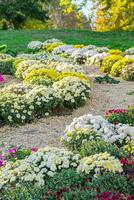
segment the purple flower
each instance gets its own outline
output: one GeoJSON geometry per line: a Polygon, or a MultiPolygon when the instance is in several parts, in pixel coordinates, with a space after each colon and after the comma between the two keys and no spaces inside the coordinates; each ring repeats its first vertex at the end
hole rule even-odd
{"type": "Polygon", "coordinates": [[[31,150],[33,152],[37,152],[38,150],[38,148],[36,147],[32,147],[31,150]]]}
{"type": "Polygon", "coordinates": [[[5,81],[3,75],[0,74],[0,83],[3,83],[5,81]]]}
{"type": "Polygon", "coordinates": [[[17,147],[15,147],[8,149],[7,152],[8,153],[10,154],[18,152],[17,151],[17,147]]]}
{"type": "Polygon", "coordinates": [[[4,160],[0,160],[0,167],[4,166],[5,162],[4,160]]]}

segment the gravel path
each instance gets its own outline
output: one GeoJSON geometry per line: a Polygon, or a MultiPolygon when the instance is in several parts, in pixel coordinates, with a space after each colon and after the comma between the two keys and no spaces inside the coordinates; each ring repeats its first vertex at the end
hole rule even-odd
{"type": "MultiPolygon", "coordinates": [[[[52,146],[61,147],[60,140],[60,138],[63,134],[66,125],[72,122],[73,118],[76,117],[86,114],[86,113],[99,114],[103,115],[105,111],[105,110],[115,108],[126,108],[130,104],[134,104],[134,97],[133,95],[129,95],[126,93],[133,91],[134,91],[134,83],[132,82],[121,81],[119,84],[103,84],[91,83],[92,92],[91,97],[87,102],[86,105],[78,109],[73,111],[72,113],[60,116],[51,116],[47,118],[38,120],[35,122],[31,124],[27,124],[23,126],[16,128],[7,127],[7,126],[0,128],[0,143],[4,143],[6,146],[9,145],[13,145],[22,144],[26,146],[33,146],[42,147],[47,145],[52,146]]],[[[86,67],[86,71],[87,71],[89,75],[91,75],[95,73],[99,73],[97,67],[91,66],[93,67],[86,67]]]]}

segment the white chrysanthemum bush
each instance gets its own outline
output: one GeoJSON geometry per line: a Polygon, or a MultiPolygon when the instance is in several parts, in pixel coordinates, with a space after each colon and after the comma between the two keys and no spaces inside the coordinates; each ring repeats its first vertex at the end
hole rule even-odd
{"type": "Polygon", "coordinates": [[[42,117],[47,116],[52,113],[54,113],[55,110],[60,109],[58,110],[64,109],[64,107],[73,109],[80,106],[86,102],[90,95],[90,91],[89,84],[84,80],[82,80],[77,77],[66,77],[58,81],[50,84],[50,82],[48,83],[43,84],[44,83],[44,79],[42,79],[42,83],[41,84],[41,79],[38,86],[37,81],[36,79],[36,85],[15,84],[11,86],[5,87],[5,88],[1,90],[0,105],[0,109],[1,123],[4,124],[9,124],[13,125],[17,124],[21,124],[31,121],[31,118],[26,114],[29,113],[29,107],[32,106],[33,108],[32,119],[36,117],[42,117]],[[15,106],[16,109],[14,109],[14,104],[18,106],[18,110],[15,106]]]}
{"type": "Polygon", "coordinates": [[[57,95],[59,94],[52,89],[54,88],[43,86],[37,86],[32,89],[26,96],[26,97],[30,99],[34,107],[34,111],[36,116],[47,116],[53,112],[55,108],[56,108],[62,104],[62,100],[60,96],[57,95]]]}
{"type": "Polygon", "coordinates": [[[80,158],[79,154],[73,154],[72,152],[61,149],[51,147],[47,147],[45,148],[39,149],[37,152],[32,154],[28,157],[22,160],[18,160],[15,162],[8,162],[0,171],[0,188],[1,188],[9,184],[16,183],[27,182],[31,182],[41,186],[45,185],[45,181],[48,177],[52,177],[53,176],[58,172],[59,172],[63,169],[75,168],[78,166],[80,158]]]}
{"type": "Polygon", "coordinates": [[[34,41],[30,42],[27,46],[28,49],[33,52],[39,51],[42,47],[43,45],[43,43],[39,41],[34,41]]]}
{"type": "Polygon", "coordinates": [[[71,77],[66,77],[59,81],[54,83],[53,86],[55,92],[58,93],[61,98],[62,99],[63,99],[65,107],[70,108],[75,108],[80,106],[84,104],[89,96],[90,92],[89,83],[86,83],[88,82],[82,80],[77,77],[73,77],[69,76],[71,77]]]}
{"type": "Polygon", "coordinates": [[[27,122],[30,122],[33,118],[34,110],[34,106],[32,104],[31,100],[27,98],[26,99],[24,95],[19,95],[8,93],[4,93],[0,98],[0,124],[7,124],[12,125],[19,124],[23,124],[27,122]]]}
{"type": "Polygon", "coordinates": [[[13,94],[11,93],[18,95],[23,95],[28,93],[33,87],[32,85],[26,85],[21,83],[19,84],[13,84],[3,88],[2,90],[1,88],[1,92],[2,94],[5,93],[10,93],[13,94]]]}
{"type": "Polygon", "coordinates": [[[134,127],[126,124],[118,124],[116,125],[109,122],[101,116],[93,116],[92,114],[88,114],[77,118],[74,118],[72,123],[66,127],[65,134],[63,138],[62,136],[62,142],[68,147],[69,145],[71,149],[74,150],[79,147],[74,145],[76,144],[82,145],[84,141],[85,143],[85,137],[87,142],[90,141],[95,140],[95,138],[93,136],[91,139],[90,135],[92,132],[96,132],[97,134],[98,140],[100,136],[100,139],[112,145],[116,145],[120,148],[127,144],[129,144],[133,139],[134,141],[134,127]],[[78,140],[78,144],[77,142],[78,140]]]}

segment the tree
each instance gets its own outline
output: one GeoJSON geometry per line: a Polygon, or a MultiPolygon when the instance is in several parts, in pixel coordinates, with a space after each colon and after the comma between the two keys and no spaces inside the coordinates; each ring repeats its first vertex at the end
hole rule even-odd
{"type": "MultiPolygon", "coordinates": [[[[102,31],[121,30],[134,30],[134,0],[83,0],[80,2],[82,2],[80,6],[81,8],[92,2],[93,6],[94,14],[95,18],[94,23],[94,30],[98,31],[102,31]]],[[[69,7],[71,6],[71,0],[65,0],[65,2],[66,3],[62,3],[69,7]]],[[[77,0],[73,0],[73,2],[77,2],[77,0]]],[[[62,1],[64,2],[64,0],[60,0],[62,1]]]]}
{"type": "Polygon", "coordinates": [[[21,28],[23,24],[27,17],[30,17],[44,21],[48,19],[47,12],[42,6],[42,2],[45,3],[48,1],[46,0],[40,0],[42,1],[34,0],[0,0],[0,17],[1,21],[2,19],[6,20],[9,24],[15,28],[21,28]]]}
{"type": "Polygon", "coordinates": [[[89,23],[87,19],[83,14],[84,13],[80,12],[76,5],[77,4],[72,3],[72,1],[70,0],[51,0],[51,1],[48,5],[49,14],[50,20],[50,25],[54,28],[89,28],[89,23]]]}
{"type": "Polygon", "coordinates": [[[109,0],[111,1],[104,0],[100,0],[99,3],[100,6],[99,7],[96,13],[96,18],[95,25],[94,27],[96,31],[100,31],[121,30],[134,30],[134,1],[132,0],[109,0]]]}
{"type": "Polygon", "coordinates": [[[94,8],[95,16],[96,16],[95,18],[94,29],[97,31],[102,31],[121,30],[134,30],[134,0],[83,0],[83,5],[84,5],[90,1],[94,2],[92,3],[97,3],[94,8]]]}
{"type": "Polygon", "coordinates": [[[111,27],[109,22],[110,20],[110,15],[108,11],[105,7],[102,7],[98,8],[98,9],[96,13],[95,22],[93,26],[93,29],[96,31],[109,31],[109,28],[110,30],[112,25],[111,23],[111,27]]]}

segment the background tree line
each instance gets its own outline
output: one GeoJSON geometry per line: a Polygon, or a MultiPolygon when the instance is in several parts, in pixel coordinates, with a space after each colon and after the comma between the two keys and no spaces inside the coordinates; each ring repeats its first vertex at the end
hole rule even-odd
{"type": "Polygon", "coordinates": [[[24,29],[29,28],[33,29],[56,28],[73,28],[90,29],[92,20],[94,25],[92,26],[93,30],[97,31],[130,30],[134,30],[134,0],[83,0],[81,4],[78,7],[77,2],[79,0],[0,0],[0,24],[3,29],[11,28],[16,29],[22,28],[24,29]],[[92,1],[93,7],[92,6],[93,15],[89,18],[82,13],[82,8],[92,1]]]}

